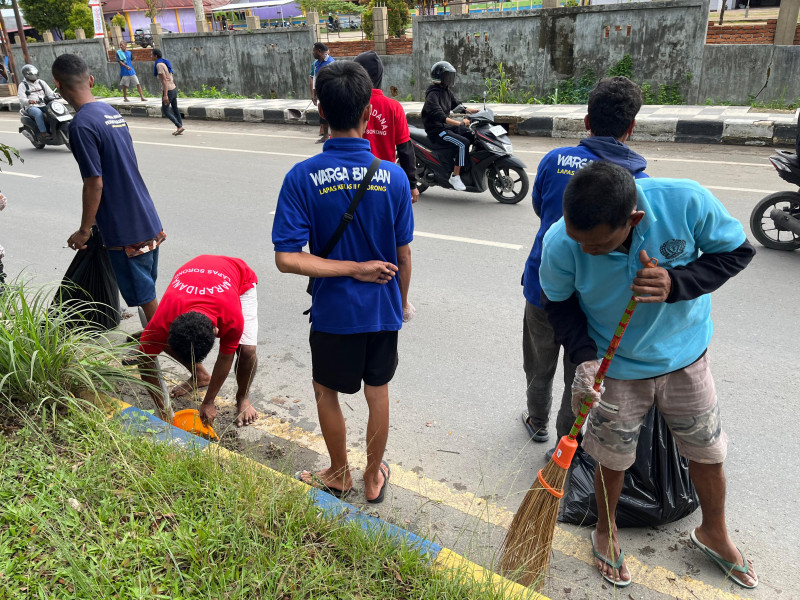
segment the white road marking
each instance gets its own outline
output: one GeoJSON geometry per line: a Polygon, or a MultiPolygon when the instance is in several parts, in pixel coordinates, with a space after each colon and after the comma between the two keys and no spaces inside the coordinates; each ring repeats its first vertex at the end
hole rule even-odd
{"type": "MultiPolygon", "coordinates": [[[[714,190],[731,191],[753,193],[764,194],[768,194],[775,193],[777,190],[768,190],[748,188],[743,188],[720,186],[715,186],[703,184],[703,183],[698,181],[699,184],[706,188],[710,190],[714,190]]],[[[531,172],[527,172],[529,176],[535,178],[536,174],[531,172]]]]}
{"type": "Polygon", "coordinates": [[[8,171],[2,171],[2,175],[16,176],[20,177],[29,178],[40,178],[43,176],[37,175],[21,173],[17,173],[8,171]]]}
{"type": "MultiPolygon", "coordinates": [[[[319,136],[310,137],[294,135],[284,135],[266,134],[239,132],[217,131],[202,129],[193,129],[190,133],[201,134],[230,135],[256,137],[275,138],[301,140],[306,140],[312,142],[316,140],[319,136]]],[[[129,123],[129,129],[140,130],[169,131],[169,129],[162,127],[131,126],[129,123]]]]}
{"type": "Polygon", "coordinates": [[[151,142],[138,140],[134,140],[134,144],[146,145],[163,146],[177,148],[197,149],[230,152],[268,155],[294,157],[306,159],[314,155],[305,155],[282,152],[275,152],[234,148],[230,148],[207,146],[203,146],[183,144],[177,144],[162,142],[151,142]]]}
{"type": "Polygon", "coordinates": [[[417,230],[413,231],[415,236],[424,237],[442,240],[466,243],[516,250],[520,250],[524,247],[522,245],[499,242],[447,235],[423,232],[417,230]]]}
{"type": "Polygon", "coordinates": [[[747,192],[763,194],[771,194],[776,192],[778,190],[769,190],[746,188],[740,188],[732,187],[720,186],[702,185],[706,188],[712,190],[719,190],[730,191],[747,192]]]}
{"type": "MultiPolygon", "coordinates": [[[[738,162],[732,161],[712,160],[694,159],[676,158],[650,157],[644,156],[648,162],[677,162],[695,164],[711,164],[735,166],[743,166],[762,167],[773,168],[771,163],[766,160],[762,163],[738,162]]],[[[516,150],[515,153],[524,153],[541,155],[545,155],[550,151],[527,150],[516,150]]]]}

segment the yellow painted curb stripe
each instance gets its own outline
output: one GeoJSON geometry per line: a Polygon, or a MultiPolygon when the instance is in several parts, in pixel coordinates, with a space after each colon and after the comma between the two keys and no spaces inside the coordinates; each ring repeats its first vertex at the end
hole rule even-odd
{"type": "MultiPolygon", "coordinates": [[[[442,548],[434,561],[437,566],[447,570],[453,578],[461,578],[466,577],[478,583],[490,581],[495,589],[510,600],[522,599],[551,600],[546,597],[501,576],[481,566],[446,548],[442,548]]],[[[289,486],[306,488],[306,494],[311,492],[312,488],[304,483],[277,471],[266,465],[242,455],[228,450],[217,444],[211,444],[206,446],[203,451],[222,458],[239,462],[245,462],[249,465],[265,471],[271,475],[283,479],[289,486]]],[[[127,403],[112,398],[110,403],[103,402],[103,408],[108,418],[112,418],[115,414],[132,406],[127,403]]],[[[393,466],[392,484],[395,482],[395,470],[401,467],[393,466]]],[[[360,458],[366,464],[366,454],[362,452],[360,458]]]]}

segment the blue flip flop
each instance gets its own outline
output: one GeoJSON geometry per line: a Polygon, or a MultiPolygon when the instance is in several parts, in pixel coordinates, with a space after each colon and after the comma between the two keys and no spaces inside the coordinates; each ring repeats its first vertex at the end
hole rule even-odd
{"type": "Polygon", "coordinates": [[[758,579],[754,571],[752,576],[756,579],[756,583],[751,586],[747,585],[737,578],[732,576],[733,571],[747,575],[750,571],[747,560],[741,550],[737,546],[737,550],[741,556],[743,562],[743,566],[727,561],[720,555],[700,542],[697,538],[694,529],[690,534],[690,538],[693,544],[699,549],[726,574],[726,577],[738,585],[746,589],[753,589],[757,587],[758,583],[758,579]]]}
{"type": "MultiPolygon", "coordinates": [[[[626,559],[624,552],[620,551],[617,561],[612,561],[606,556],[596,550],[595,541],[595,532],[592,531],[591,536],[592,546],[592,550],[594,557],[602,561],[609,566],[618,571],[626,559]]],[[[616,580],[602,572],[600,572],[603,579],[617,588],[624,588],[630,586],[632,582],[632,578],[627,580],[616,580]]]]}

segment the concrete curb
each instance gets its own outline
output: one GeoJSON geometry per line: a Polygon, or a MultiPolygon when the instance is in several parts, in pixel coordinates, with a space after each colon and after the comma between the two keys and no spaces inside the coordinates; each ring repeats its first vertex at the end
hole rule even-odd
{"type": "MultiPolygon", "coordinates": [[[[787,113],[750,112],[748,107],[643,106],[639,115],[632,139],[640,141],[767,146],[772,145],[794,145],[797,134],[798,111],[787,113]]],[[[179,105],[184,118],[192,119],[279,124],[319,125],[318,110],[307,100],[275,99],[266,100],[234,99],[187,99],[179,99],[179,105]],[[299,120],[292,117],[291,113],[303,115],[299,120]]],[[[578,139],[586,136],[584,123],[585,105],[525,105],[491,104],[497,122],[504,125],[511,134],[555,138],[578,139]]],[[[144,103],[138,100],[125,102],[120,98],[101,98],[124,116],[162,118],[160,100],[150,98],[144,103]]],[[[412,125],[421,126],[420,114],[422,102],[402,102],[408,121],[412,125]]],[[[0,110],[19,111],[19,103],[17,97],[0,99],[0,110]]]]}
{"type": "Polygon", "coordinates": [[[293,485],[306,488],[317,508],[329,518],[339,518],[346,522],[355,522],[367,531],[385,533],[396,541],[429,557],[431,563],[451,572],[453,577],[464,575],[476,583],[490,582],[495,589],[501,592],[504,598],[526,600],[550,600],[544,596],[490,571],[452,551],[383,520],[364,513],[356,507],[320,490],[307,485],[246,457],[229,451],[216,444],[177,428],[138,408],[112,398],[112,410],[107,412],[109,417],[120,421],[126,431],[138,436],[147,436],[156,443],[173,445],[186,448],[193,448],[227,458],[245,461],[252,465],[270,472],[273,476],[281,478],[293,485]]]}

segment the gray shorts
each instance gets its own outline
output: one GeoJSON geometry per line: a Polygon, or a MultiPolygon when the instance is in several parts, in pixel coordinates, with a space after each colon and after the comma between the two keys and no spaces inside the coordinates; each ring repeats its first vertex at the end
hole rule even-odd
{"type": "Polygon", "coordinates": [[[140,83],[138,79],[137,75],[133,74],[135,75],[122,76],[120,80],[120,87],[137,87],[140,83]]]}
{"type": "Polygon", "coordinates": [[[658,377],[642,380],[622,380],[605,378],[605,390],[600,401],[589,412],[587,429],[582,444],[585,450],[603,466],[613,470],[624,471],[634,463],[639,434],[645,415],[655,402],[663,416],[675,440],[679,453],[689,460],[705,464],[723,463],[727,452],[727,436],[722,429],[714,381],[710,369],[710,361],[707,353],[694,363],[680,370],[658,377]]]}

